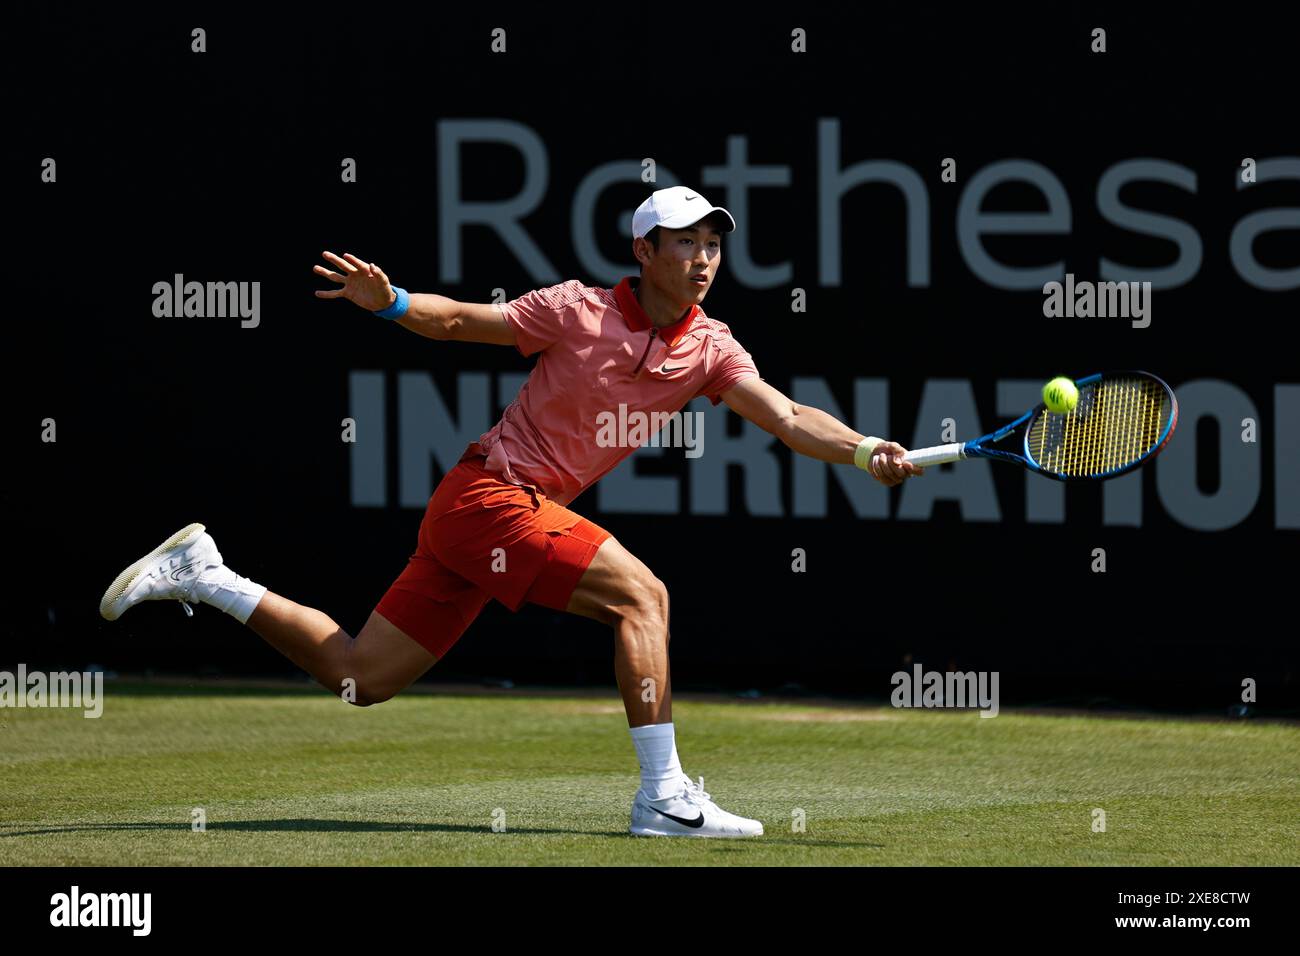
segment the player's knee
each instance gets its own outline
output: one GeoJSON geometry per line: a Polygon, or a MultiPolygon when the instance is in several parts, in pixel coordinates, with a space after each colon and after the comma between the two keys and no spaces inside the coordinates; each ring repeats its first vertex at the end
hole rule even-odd
{"type": "Polygon", "coordinates": [[[643,622],[650,621],[667,626],[669,601],[666,584],[649,572],[632,583],[629,596],[629,612],[643,622]]]}
{"type": "Polygon", "coordinates": [[[396,694],[396,690],[377,681],[360,678],[351,677],[343,679],[339,693],[342,700],[359,707],[367,707],[390,700],[396,694]]]}
{"type": "Polygon", "coordinates": [[[356,693],[355,700],[347,701],[361,708],[368,708],[373,705],[380,704],[384,701],[393,700],[394,693],[388,692],[381,688],[374,691],[360,691],[356,693]]]}

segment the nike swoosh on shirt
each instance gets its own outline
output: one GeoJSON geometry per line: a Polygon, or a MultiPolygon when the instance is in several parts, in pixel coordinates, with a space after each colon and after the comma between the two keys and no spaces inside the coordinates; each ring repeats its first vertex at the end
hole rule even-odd
{"type": "Polygon", "coordinates": [[[687,366],[683,366],[673,367],[663,366],[659,371],[666,373],[681,370],[687,368],[687,366]]]}

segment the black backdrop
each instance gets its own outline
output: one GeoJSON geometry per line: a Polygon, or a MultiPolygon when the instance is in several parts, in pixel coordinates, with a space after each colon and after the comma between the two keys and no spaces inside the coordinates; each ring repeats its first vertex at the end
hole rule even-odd
{"type": "MultiPolygon", "coordinates": [[[[1258,680],[1263,711],[1295,707],[1295,528],[1279,527],[1279,499],[1295,494],[1295,471],[1275,472],[1276,454],[1300,441],[1275,415],[1275,385],[1300,382],[1291,333],[1300,292],[1258,290],[1231,267],[1228,236],[1247,213],[1300,205],[1300,182],[1234,189],[1242,157],[1299,157],[1291,50],[1273,14],[1124,17],[1093,6],[992,14],[768,14],[710,6],[631,10],[437,11],[394,21],[376,10],[313,12],[291,21],[194,13],[135,21],[106,13],[42,14],[10,33],[7,259],[5,541],[9,598],[0,665],[216,673],[294,673],[276,653],[214,612],[146,605],[112,626],[95,615],[98,598],[119,567],[187,521],[203,520],[236,570],[357,629],[413,548],[419,509],[351,505],[349,447],[339,440],[353,370],[396,372],[428,372],[452,411],[460,373],[525,373],[531,363],[506,348],[425,341],[341,303],[313,299],[322,248],[378,260],[398,285],[480,302],[586,274],[573,248],[570,201],[585,176],[602,163],[650,158],[725,206],[727,190],[701,184],[702,169],[725,162],[728,137],[746,136],[750,163],[789,166],[790,185],[749,192],[749,250],[757,263],[792,262],[794,279],[770,289],[744,288],[724,264],[704,308],[729,325],[773,385],[820,377],[851,416],[855,377],[888,380],[890,437],[913,445],[926,381],[969,380],[984,427],[998,423],[997,381],[1148,367],[1174,385],[1220,379],[1247,394],[1259,417],[1259,499],[1245,519],[1220,531],[1197,530],[1162,509],[1156,466],[1144,470],[1141,527],[1105,525],[1099,488],[1069,488],[1064,524],[1026,521],[1024,475],[993,465],[1001,520],[967,520],[955,502],[938,501],[927,520],[892,518],[860,519],[833,482],[824,518],[792,516],[789,454],[782,448],[781,514],[751,515],[737,470],[732,469],[726,515],[603,513],[590,489],[573,506],[611,530],[670,587],[675,686],[814,690],[884,698],[891,673],[909,664],[1000,671],[1003,703],[1119,701],[1220,709],[1236,702],[1243,677],[1258,680]],[[1095,278],[1101,256],[1143,268],[1170,264],[1175,246],[1104,221],[1095,202],[1099,177],[1115,162],[1153,156],[1194,170],[1196,191],[1138,182],[1123,194],[1128,204],[1186,221],[1203,240],[1203,262],[1191,282],[1155,293],[1152,326],[1044,319],[1041,292],[1000,290],[979,279],[959,252],[956,224],[962,187],[982,167],[1013,157],[1042,163],[1064,184],[1073,215],[1066,235],[987,238],[991,255],[1021,267],[1061,260],[1081,278],[1095,278]],[[513,120],[537,133],[550,161],[544,201],[522,222],[560,275],[539,281],[490,229],[467,227],[459,238],[465,275],[449,283],[439,273],[438,123],[459,118],[513,120]],[[841,200],[843,284],[819,281],[817,127],[826,117],[839,120],[841,167],[866,159],[893,159],[919,174],[929,195],[929,284],[908,285],[902,194],[886,184],[855,189],[841,200]],[[202,281],[260,281],[261,321],[154,318],[151,286],[178,273],[202,281]],[[359,182],[340,183],[341,157],[357,159],[359,182]],[[1107,27],[1108,52],[1089,52],[1092,27],[1107,27]],[[792,286],[808,290],[808,312],[790,313],[792,286]],[[792,28],[808,29],[808,53],[790,52],[792,28]],[[958,160],[958,182],[940,182],[942,158],[958,160]],[[194,26],[207,30],[208,53],[189,51],[194,26]],[[490,31],[506,27],[507,53],[490,52],[490,31]],[[806,549],[808,572],[791,573],[791,549],[806,549]],[[39,181],[44,158],[57,159],[57,183],[39,181]],[[1089,569],[1097,547],[1107,549],[1107,573],[1089,569]],[[57,441],[40,440],[45,418],[56,420],[57,441]]],[[[602,626],[529,606],[516,615],[493,603],[430,677],[612,683],[611,640],[602,626]]],[[[456,187],[466,199],[505,199],[523,186],[523,164],[509,148],[468,145],[456,187]]],[[[1212,420],[1184,421],[1174,442],[1196,442],[1197,487],[1208,496],[1239,469],[1212,420]]],[[[653,187],[623,182],[601,193],[594,224],[602,255],[633,266],[617,221],[653,187]]],[[[1260,238],[1254,254],[1273,269],[1295,268],[1300,252],[1294,228],[1260,238]]],[[[1042,210],[1038,191],[1013,183],[990,195],[986,209],[1042,210]]],[[[677,450],[636,464],[639,475],[686,475],[688,464],[677,450]]]]}

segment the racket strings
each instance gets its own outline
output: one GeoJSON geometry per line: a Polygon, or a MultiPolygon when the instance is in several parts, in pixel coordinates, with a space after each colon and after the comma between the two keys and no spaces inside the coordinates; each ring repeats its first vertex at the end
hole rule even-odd
{"type": "Polygon", "coordinates": [[[1172,411],[1171,397],[1159,381],[1141,376],[1119,376],[1100,380],[1081,388],[1078,403],[1073,411],[1063,414],[1042,410],[1031,427],[1027,446],[1042,469],[1067,477],[1096,476],[1120,469],[1145,457],[1160,440],[1172,411]]]}

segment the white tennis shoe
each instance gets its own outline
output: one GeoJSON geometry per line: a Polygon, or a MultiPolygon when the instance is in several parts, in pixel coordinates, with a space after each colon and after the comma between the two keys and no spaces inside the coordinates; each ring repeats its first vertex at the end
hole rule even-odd
{"type": "Polygon", "coordinates": [[[156,600],[180,600],[188,616],[193,616],[191,604],[196,602],[193,593],[200,574],[208,568],[221,566],[223,560],[212,537],[207,534],[203,524],[195,523],[187,526],[171,536],[157,548],[125,569],[112,583],[101,600],[100,615],[107,620],[116,620],[128,609],[141,601],[156,600]]]}
{"type": "Polygon", "coordinates": [[[741,817],[720,809],[703,788],[703,777],[698,784],[683,773],[682,779],[686,787],[680,795],[656,801],[649,801],[643,789],[638,789],[632,805],[630,833],[637,836],[662,836],[740,838],[764,835],[761,821],[741,817]]]}

